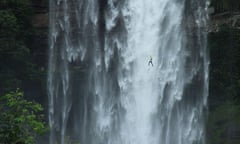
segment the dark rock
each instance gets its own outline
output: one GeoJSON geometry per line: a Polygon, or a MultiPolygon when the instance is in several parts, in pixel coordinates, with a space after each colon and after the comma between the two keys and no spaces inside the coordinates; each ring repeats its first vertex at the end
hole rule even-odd
{"type": "Polygon", "coordinates": [[[49,24],[49,18],[48,13],[40,13],[42,14],[37,14],[33,16],[32,23],[35,28],[48,28],[49,24]]]}

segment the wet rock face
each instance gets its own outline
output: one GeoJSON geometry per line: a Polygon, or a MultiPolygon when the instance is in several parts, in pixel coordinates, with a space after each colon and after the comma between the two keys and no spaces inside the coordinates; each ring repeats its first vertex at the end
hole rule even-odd
{"type": "Polygon", "coordinates": [[[35,14],[33,17],[32,22],[33,26],[38,29],[39,28],[43,28],[47,29],[48,27],[49,20],[48,13],[38,13],[40,14],[35,14]]]}
{"type": "Polygon", "coordinates": [[[32,54],[33,52],[35,62],[40,66],[46,68],[47,60],[48,42],[48,14],[38,14],[34,16],[33,21],[32,21],[35,32],[34,32],[32,44],[32,54]]]}
{"type": "Polygon", "coordinates": [[[220,27],[224,25],[231,27],[235,29],[240,29],[240,12],[236,11],[237,12],[231,12],[227,11],[229,12],[217,13],[215,13],[210,16],[210,20],[208,28],[209,30],[209,32],[218,32],[220,27]]]}
{"type": "Polygon", "coordinates": [[[34,31],[34,33],[32,39],[31,47],[33,56],[34,56],[34,60],[38,65],[42,69],[46,69],[47,59],[48,44],[49,18],[48,7],[48,3],[43,0],[39,0],[41,1],[34,1],[32,4],[34,14],[32,18],[32,24],[34,31]]]}

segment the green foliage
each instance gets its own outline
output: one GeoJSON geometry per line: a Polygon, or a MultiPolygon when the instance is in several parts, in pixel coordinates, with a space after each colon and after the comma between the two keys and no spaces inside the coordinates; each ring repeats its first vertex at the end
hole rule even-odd
{"type": "MultiPolygon", "coordinates": [[[[0,11],[2,11],[4,12],[2,16],[6,15],[7,16],[10,14],[14,16],[16,19],[15,26],[16,24],[19,28],[17,32],[18,32],[19,39],[27,41],[26,40],[28,39],[25,39],[30,37],[32,32],[31,31],[32,28],[31,23],[31,18],[33,14],[33,11],[31,5],[31,1],[27,0],[2,0],[4,1],[0,2],[0,11]]],[[[9,25],[9,28],[13,29],[12,25],[9,25]]],[[[9,20],[5,21],[8,22],[11,24],[11,21],[7,21],[9,20]]]]}
{"type": "MultiPolygon", "coordinates": [[[[240,105],[237,103],[232,101],[228,101],[216,108],[216,110],[209,115],[209,119],[207,129],[208,127],[209,137],[208,139],[211,144],[221,144],[219,143],[227,144],[229,143],[234,144],[233,142],[229,142],[233,139],[227,139],[228,135],[234,135],[234,134],[238,129],[235,128],[240,127],[240,105]]],[[[239,140],[238,143],[240,142],[239,140]]]]}
{"type": "Polygon", "coordinates": [[[46,130],[45,124],[42,119],[43,115],[39,114],[43,112],[42,106],[37,103],[28,101],[23,99],[23,93],[18,91],[12,92],[5,94],[7,92],[16,90],[16,88],[20,88],[25,90],[27,95],[33,97],[29,90],[32,83],[39,85],[40,81],[43,77],[42,73],[36,66],[33,60],[32,52],[33,50],[32,45],[32,35],[34,34],[34,30],[31,23],[33,14],[32,1],[30,0],[0,0],[0,66],[1,64],[0,73],[0,143],[23,143],[27,144],[34,143],[36,136],[45,132],[46,130]]]}
{"type": "Polygon", "coordinates": [[[6,10],[2,10],[1,12],[0,10],[0,25],[1,29],[0,30],[1,34],[1,38],[13,38],[15,37],[17,32],[19,31],[19,27],[17,23],[17,19],[15,15],[10,11],[6,10]]]}
{"type": "Polygon", "coordinates": [[[222,26],[219,32],[215,33],[210,33],[208,40],[210,52],[211,61],[210,70],[210,82],[209,107],[210,109],[208,123],[207,122],[208,142],[210,144],[239,144],[240,142],[239,136],[240,126],[240,68],[240,41],[239,36],[240,30],[225,26],[222,26]]]}
{"type": "Polygon", "coordinates": [[[30,0],[1,0],[0,3],[0,55],[1,53],[0,59],[0,63],[1,67],[0,72],[0,81],[1,79],[0,88],[0,94],[12,90],[17,89],[15,88],[19,87],[23,88],[24,82],[34,79],[33,77],[37,77],[38,70],[37,70],[35,65],[32,61],[31,51],[29,47],[30,47],[30,43],[32,39],[33,30],[31,20],[33,13],[30,0]]]}
{"type": "Polygon", "coordinates": [[[37,135],[42,134],[44,134],[47,130],[45,123],[43,121],[43,116],[44,115],[40,114],[43,110],[42,106],[39,104],[35,102],[28,101],[23,98],[23,93],[18,90],[17,91],[6,94],[1,97],[0,98],[0,143],[10,143],[14,144],[17,143],[32,144],[36,143],[36,139],[37,135]]]}
{"type": "Polygon", "coordinates": [[[233,11],[240,10],[240,1],[236,0],[211,0],[211,5],[215,8],[217,12],[229,11],[233,11]]]}
{"type": "Polygon", "coordinates": [[[224,101],[227,99],[234,99],[239,97],[240,95],[240,87],[239,83],[240,79],[240,69],[239,71],[240,63],[240,51],[239,47],[240,41],[238,34],[240,30],[236,30],[229,28],[224,27],[217,33],[213,33],[209,34],[209,45],[211,56],[210,82],[210,95],[216,95],[219,97],[213,101],[224,101]]]}

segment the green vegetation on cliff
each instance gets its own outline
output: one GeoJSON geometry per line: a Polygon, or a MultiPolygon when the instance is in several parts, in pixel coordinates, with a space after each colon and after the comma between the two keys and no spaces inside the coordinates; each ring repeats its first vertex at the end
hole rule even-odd
{"type": "Polygon", "coordinates": [[[32,59],[30,46],[29,46],[32,39],[33,29],[31,24],[31,20],[33,12],[30,1],[28,0],[2,0],[0,3],[0,54],[1,52],[0,63],[1,67],[0,72],[0,77],[1,81],[0,86],[0,95],[8,91],[13,90],[17,88],[23,88],[24,83],[28,82],[35,79],[39,73],[32,59]]]}
{"type": "Polygon", "coordinates": [[[43,120],[43,115],[40,113],[44,110],[43,109],[41,105],[35,102],[28,101],[24,99],[23,98],[23,93],[17,90],[18,91],[8,93],[0,97],[0,143],[7,144],[35,144],[36,142],[37,136],[43,134],[47,131],[46,125],[43,120]]]}
{"type": "Polygon", "coordinates": [[[238,0],[211,0],[211,6],[213,6],[215,8],[216,12],[232,11],[238,11],[240,8],[240,1],[238,0]]]}
{"type": "Polygon", "coordinates": [[[30,99],[34,99],[38,93],[34,93],[28,92],[33,88],[31,86],[36,83],[41,83],[43,78],[42,73],[37,67],[33,59],[32,51],[34,50],[31,46],[32,38],[34,34],[34,29],[32,25],[33,8],[32,7],[31,0],[0,0],[0,143],[7,144],[31,144],[36,143],[36,139],[38,135],[44,133],[46,129],[42,113],[43,109],[41,105],[31,101],[27,101],[26,98],[30,99]],[[19,88],[27,93],[27,98],[20,90],[14,91],[19,88]]]}
{"type": "Polygon", "coordinates": [[[209,45],[211,61],[210,70],[210,78],[209,109],[209,116],[207,125],[208,133],[208,139],[209,144],[240,144],[240,68],[240,30],[227,26],[222,26],[218,32],[214,33],[209,33],[208,41],[209,45]]]}

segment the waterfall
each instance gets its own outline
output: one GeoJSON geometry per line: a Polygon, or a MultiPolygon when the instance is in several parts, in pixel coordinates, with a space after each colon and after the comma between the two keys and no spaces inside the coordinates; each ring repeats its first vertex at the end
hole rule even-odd
{"type": "Polygon", "coordinates": [[[50,129],[49,144],[69,144],[73,143],[90,144],[205,144],[205,120],[207,107],[208,85],[208,67],[209,63],[208,52],[206,47],[207,39],[206,27],[208,18],[207,9],[209,2],[205,0],[120,0],[50,0],[49,14],[50,18],[48,79],[49,113],[49,123],[50,129]],[[152,57],[152,66],[149,61],[152,57]]]}

